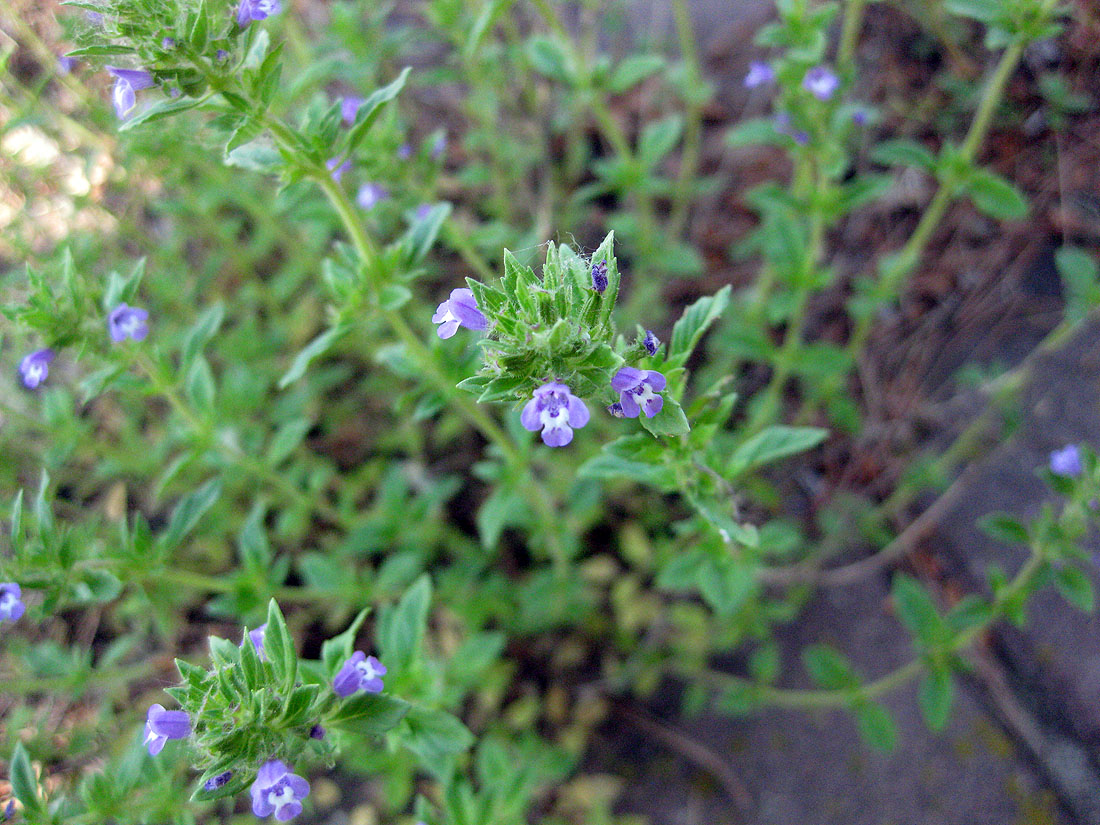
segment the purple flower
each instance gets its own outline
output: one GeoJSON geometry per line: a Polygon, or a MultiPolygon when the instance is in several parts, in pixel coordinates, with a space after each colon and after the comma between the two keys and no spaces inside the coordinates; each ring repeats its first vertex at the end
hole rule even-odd
{"type": "Polygon", "coordinates": [[[355,651],[351,657],[347,660],[336,675],[333,681],[333,690],[338,696],[346,697],[360,690],[370,693],[380,693],[384,687],[382,678],[388,671],[376,657],[367,655],[361,651],[355,651]]]}
{"type": "Polygon", "coordinates": [[[426,220],[432,209],[432,205],[427,203],[423,203],[418,205],[414,213],[416,220],[421,221],[426,220]]]}
{"type": "Polygon", "coordinates": [[[338,156],[330,159],[326,162],[326,166],[331,173],[334,181],[339,182],[344,174],[351,169],[352,163],[350,159],[341,160],[338,156]]]}
{"type": "Polygon", "coordinates": [[[279,0],[241,0],[237,15],[237,23],[239,27],[246,28],[252,21],[261,21],[279,12],[281,7],[279,0]]]}
{"type": "Polygon", "coordinates": [[[216,61],[221,62],[225,61],[229,57],[229,52],[223,49],[218,49],[215,55],[216,61]]]}
{"type": "Polygon", "coordinates": [[[309,735],[311,739],[320,740],[324,740],[326,733],[325,728],[319,724],[315,724],[311,729],[309,735]]]}
{"type": "Polygon", "coordinates": [[[606,261],[600,261],[593,264],[591,268],[591,273],[592,288],[598,293],[602,294],[607,288],[609,282],[607,273],[608,267],[606,261]]]}
{"type": "Polygon", "coordinates": [[[354,123],[358,111],[361,106],[365,102],[363,98],[355,96],[346,96],[341,101],[341,118],[346,125],[350,125],[354,123]]]}
{"type": "Polygon", "coordinates": [[[437,331],[438,336],[442,339],[448,339],[456,333],[459,326],[475,330],[485,330],[489,323],[478,307],[472,291],[467,288],[459,288],[452,291],[448,300],[440,303],[431,320],[440,325],[437,331]]]}
{"type": "Polygon", "coordinates": [[[145,728],[145,737],[144,742],[151,757],[159,754],[169,739],[184,739],[191,733],[191,723],[188,714],[184,711],[167,711],[159,704],[153,704],[148,710],[145,728]]]}
{"type": "Polygon", "coordinates": [[[162,39],[161,44],[162,49],[168,50],[176,48],[177,42],[174,38],[166,36],[162,39]]]}
{"type": "Polygon", "coordinates": [[[803,87],[819,100],[826,101],[831,98],[839,86],[839,79],[832,71],[822,65],[810,69],[805,75],[802,83],[803,87]]]}
{"type": "Polygon", "coordinates": [[[660,413],[664,401],[658,394],[666,388],[666,378],[659,372],[651,370],[642,370],[631,367],[622,367],[611,380],[612,388],[620,393],[620,402],[625,417],[636,418],[642,411],[649,419],[660,413]]]}
{"type": "Polygon", "coordinates": [[[25,611],[25,605],[21,599],[21,588],[17,583],[9,582],[0,584],[0,621],[7,620],[14,622],[21,618],[25,611]]]}
{"type": "Polygon", "coordinates": [[[749,70],[743,81],[746,88],[752,89],[772,83],[776,76],[774,70],[766,63],[759,61],[755,61],[750,64],[749,70]]]}
{"type": "Polygon", "coordinates": [[[866,126],[870,119],[870,113],[865,109],[858,109],[852,113],[852,122],[857,126],[866,126]]]}
{"type": "Polygon", "coordinates": [[[108,317],[108,327],[111,340],[117,343],[129,337],[136,341],[141,341],[145,339],[149,331],[147,321],[148,313],[145,309],[132,307],[120,302],[110,313],[108,317]]]}
{"type": "Polygon", "coordinates": [[[102,26],[104,22],[104,18],[101,13],[93,11],[86,11],[85,16],[89,23],[95,26],[102,26]]]}
{"type": "Polygon", "coordinates": [[[645,336],[643,340],[643,346],[648,354],[651,356],[656,355],[661,342],[660,341],[652,330],[646,330],[645,336]]]}
{"type": "Polygon", "coordinates": [[[229,770],[210,778],[204,783],[203,788],[207,791],[213,791],[225,785],[233,777],[233,771],[229,770]]]}
{"type": "Polygon", "coordinates": [[[78,61],[74,58],[63,55],[58,57],[57,64],[58,72],[62,74],[69,74],[76,68],[78,61]]]}
{"type": "Polygon", "coordinates": [[[278,821],[287,821],[301,813],[302,807],[300,800],[308,796],[310,789],[308,782],[303,778],[290,772],[286,765],[280,760],[271,760],[263,765],[251,787],[252,805],[253,812],[257,817],[264,818],[274,813],[278,821]]]}
{"type": "Polygon", "coordinates": [[[572,394],[568,386],[557,382],[548,382],[533,391],[533,398],[525,406],[521,414],[521,425],[530,432],[542,431],[541,436],[544,443],[552,447],[564,446],[570,443],[573,437],[573,429],[583,428],[589,422],[589,412],[582,400],[572,394]]]}
{"type": "Polygon", "coordinates": [[[1079,447],[1073,443],[1051,453],[1049,459],[1049,466],[1051,473],[1059,476],[1073,478],[1080,476],[1083,470],[1079,447]]]}
{"type": "Polygon", "coordinates": [[[44,348],[29,354],[22,359],[18,368],[24,386],[29,389],[33,389],[37,387],[48,377],[49,365],[56,355],[51,348],[44,348]]]}
{"type": "Polygon", "coordinates": [[[447,139],[446,134],[439,134],[433,142],[430,152],[432,159],[438,160],[445,153],[447,146],[447,139]]]}
{"type": "Polygon", "coordinates": [[[624,418],[625,416],[621,402],[615,402],[605,408],[609,414],[616,418],[624,418]]]}
{"type": "Polygon", "coordinates": [[[363,184],[358,191],[356,199],[359,206],[365,210],[370,210],[381,201],[387,199],[389,196],[388,190],[378,184],[369,182],[363,184]]]}
{"type": "Polygon", "coordinates": [[[14,816],[15,810],[15,800],[10,798],[0,815],[0,821],[5,821],[10,819],[14,816]]]}
{"type": "Polygon", "coordinates": [[[142,69],[125,69],[107,65],[105,69],[116,79],[112,91],[112,101],[117,117],[124,120],[133,109],[136,103],[136,91],[148,88],[154,84],[153,76],[149,72],[142,69]]]}
{"type": "MultiPolygon", "coordinates": [[[[251,641],[257,653],[258,657],[261,661],[267,661],[266,651],[264,645],[264,636],[267,624],[264,624],[248,632],[247,636],[251,641]]],[[[242,639],[242,647],[244,643],[242,639]]]]}
{"type": "Polygon", "coordinates": [[[396,153],[398,158],[401,160],[408,160],[412,155],[412,146],[406,142],[399,146],[396,153]]]}

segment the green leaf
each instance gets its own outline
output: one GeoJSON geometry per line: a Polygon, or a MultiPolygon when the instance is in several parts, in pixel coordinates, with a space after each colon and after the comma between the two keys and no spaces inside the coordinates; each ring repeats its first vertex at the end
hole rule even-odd
{"type": "Polygon", "coordinates": [[[274,597],[269,603],[266,626],[263,637],[264,650],[268,660],[271,664],[277,680],[281,681],[283,690],[288,693],[294,686],[297,676],[297,656],[282,613],[274,597]]]}
{"type": "Polygon", "coordinates": [[[828,431],[820,428],[778,425],[764,429],[739,446],[730,458],[727,468],[727,476],[733,477],[760,466],[803,452],[819,445],[828,436],[828,431]]]}
{"type": "Polygon", "coordinates": [[[370,612],[371,608],[367,607],[359,612],[347,629],[337,636],[322,643],[321,654],[322,661],[329,676],[334,676],[345,661],[350,658],[354,650],[355,639],[361,626],[370,612]]]}
{"type": "Polygon", "coordinates": [[[357,111],[356,118],[348,133],[346,153],[351,153],[358,145],[378,118],[384,106],[396,98],[406,84],[411,68],[406,66],[396,79],[386,86],[378,89],[369,95],[357,111]]]}
{"type": "Polygon", "coordinates": [[[1007,513],[989,513],[979,519],[977,526],[987,535],[996,540],[1009,545],[1022,544],[1027,545],[1030,541],[1030,537],[1026,528],[1017,518],[1007,513]]]}
{"type": "Polygon", "coordinates": [[[412,706],[404,700],[384,694],[368,693],[358,693],[339,702],[335,708],[324,720],[323,725],[363,736],[380,736],[397,726],[409,712],[412,706]]]}
{"type": "Polygon", "coordinates": [[[1094,256],[1077,247],[1066,246],[1059,249],[1055,254],[1056,266],[1061,277],[1066,303],[1065,311],[1067,320],[1077,322],[1083,319],[1090,309],[1100,304],[1100,266],[1094,256]]]}
{"type": "Polygon", "coordinates": [[[675,399],[665,396],[663,402],[662,407],[658,414],[651,418],[642,413],[638,419],[643,428],[655,436],[681,436],[690,432],[690,425],[680,404],[675,399]]]}
{"type": "Polygon", "coordinates": [[[200,100],[188,97],[161,100],[124,121],[118,127],[119,132],[125,132],[133,129],[194,108],[200,104],[200,100]]]}
{"type": "Polygon", "coordinates": [[[307,418],[298,418],[285,423],[278,428],[267,449],[267,461],[270,466],[275,467],[282,463],[302,442],[306,434],[313,426],[313,422],[307,418]]]}
{"type": "Polygon", "coordinates": [[[187,368],[218,331],[224,318],[224,303],[218,302],[206,309],[198,318],[188,331],[181,351],[183,368],[187,368]]]}
{"type": "Polygon", "coordinates": [[[978,209],[989,216],[999,220],[1020,220],[1028,215],[1028,200],[1015,186],[1005,179],[985,169],[978,169],[971,176],[966,186],[966,191],[978,209]]]}
{"type": "Polygon", "coordinates": [[[425,573],[408,589],[393,609],[386,612],[380,631],[380,641],[385,665],[401,670],[415,660],[419,653],[428,618],[432,592],[431,580],[425,573]]]}
{"type": "Polygon", "coordinates": [[[709,564],[701,566],[697,571],[697,585],[703,598],[721,618],[731,618],[749,599],[757,590],[756,567],[729,556],[719,560],[711,559],[709,564]]]}
{"type": "Polygon", "coordinates": [[[185,388],[185,392],[188,400],[197,411],[205,415],[213,413],[216,390],[214,376],[207,360],[200,354],[194,360],[188,372],[185,388]]]}
{"type": "Polygon", "coordinates": [[[29,756],[22,743],[17,740],[12,757],[9,770],[13,796],[23,805],[26,812],[42,816],[45,812],[45,807],[38,791],[38,785],[29,756]]]}
{"type": "Polygon", "coordinates": [[[411,268],[419,264],[427,255],[435,241],[444,223],[451,213],[452,207],[450,203],[443,202],[432,205],[427,214],[422,218],[416,220],[399,242],[406,252],[406,264],[411,268]]]}
{"type": "Polygon", "coordinates": [[[281,155],[265,138],[259,138],[237,146],[226,153],[225,161],[228,165],[252,171],[271,173],[278,171],[281,167],[283,162],[281,155]]]}
{"type": "Polygon", "coordinates": [[[907,629],[919,642],[921,646],[931,648],[942,644],[949,640],[950,636],[947,626],[937,610],[935,604],[927,590],[913,578],[903,573],[898,573],[894,578],[892,592],[895,605],[900,619],[907,629]]]}
{"type": "Polygon", "coordinates": [[[702,297],[688,307],[674,326],[669,344],[669,355],[666,363],[672,366],[680,366],[687,360],[705,332],[721,315],[728,305],[732,289],[728,284],[712,296],[702,297]]]}
{"type": "Polygon", "coordinates": [[[538,72],[548,78],[567,85],[572,85],[575,77],[575,71],[573,61],[566,49],[559,41],[543,36],[534,36],[527,42],[526,53],[531,66],[538,72]]]}
{"type": "Polygon", "coordinates": [[[181,541],[196,525],[201,517],[215,502],[220,495],[222,485],[220,479],[213,479],[183,497],[171,514],[168,528],[163,541],[166,550],[171,550],[178,546],[181,541]]]}
{"type": "Polygon", "coordinates": [[[947,723],[954,696],[954,686],[949,667],[934,664],[924,675],[919,686],[918,701],[922,714],[929,729],[935,731],[942,730],[947,723]]]}
{"type": "Polygon", "coordinates": [[[1093,586],[1088,576],[1076,567],[1065,566],[1058,569],[1055,574],[1055,587],[1067,602],[1083,612],[1091,614],[1095,609],[1095,599],[1093,586]]]}
{"type": "Polygon", "coordinates": [[[237,765],[239,758],[235,755],[229,759],[223,760],[213,767],[205,771],[199,779],[196,787],[191,796],[191,801],[204,802],[235,795],[241,792],[254,781],[255,777],[253,772],[237,769],[224,785],[209,790],[205,788],[205,782],[224,773],[237,765]]]}
{"type": "Polygon", "coordinates": [[[379,292],[379,305],[383,310],[394,311],[399,309],[412,298],[412,294],[408,287],[398,283],[388,283],[383,286],[379,292]]]}
{"type": "Polygon", "coordinates": [[[833,690],[856,689],[859,685],[858,676],[846,658],[835,649],[823,644],[813,644],[803,648],[801,655],[804,667],[814,682],[824,689],[833,690]]]}
{"type": "Polygon", "coordinates": [[[637,54],[628,56],[617,65],[608,81],[608,90],[615,94],[620,94],[628,90],[643,80],[660,71],[665,67],[666,61],[663,56],[655,54],[637,54]]]}
{"type": "Polygon", "coordinates": [[[653,167],[671,151],[679,141],[683,130],[683,119],[681,115],[675,114],[645,125],[639,138],[637,152],[639,161],[646,167],[653,167]]]}
{"type": "Polygon", "coordinates": [[[861,703],[854,708],[859,733],[864,742],[873,748],[885,753],[891,752],[895,749],[897,742],[897,730],[893,717],[883,706],[876,703],[861,703]]]}
{"type": "Polygon", "coordinates": [[[408,731],[403,737],[404,744],[420,758],[422,766],[438,775],[447,763],[448,758],[469,748],[475,740],[473,734],[454,716],[441,710],[431,710],[420,707],[413,707],[404,720],[408,731]]]}
{"type": "Polygon", "coordinates": [[[290,369],[279,379],[278,386],[280,390],[285,388],[302,377],[305,373],[311,361],[328,351],[332,346],[350,330],[350,325],[339,324],[334,326],[317,336],[296,355],[290,369]]]}
{"type": "Polygon", "coordinates": [[[523,523],[526,519],[529,503],[508,486],[498,485],[478,510],[476,521],[482,545],[487,550],[495,547],[505,526],[523,523]]]}
{"type": "Polygon", "coordinates": [[[931,172],[936,168],[936,159],[932,152],[922,145],[911,140],[903,139],[893,139],[884,141],[875,146],[871,153],[872,159],[880,164],[894,166],[908,166],[922,168],[931,172]]]}
{"type": "Polygon", "coordinates": [[[1002,10],[1002,0],[945,0],[944,7],[949,13],[970,18],[988,24],[997,20],[1002,10]]]}
{"type": "Polygon", "coordinates": [[[771,119],[757,118],[742,121],[729,130],[726,135],[726,144],[732,148],[738,148],[759,145],[773,145],[782,143],[783,138],[775,129],[774,123],[771,119]]]}

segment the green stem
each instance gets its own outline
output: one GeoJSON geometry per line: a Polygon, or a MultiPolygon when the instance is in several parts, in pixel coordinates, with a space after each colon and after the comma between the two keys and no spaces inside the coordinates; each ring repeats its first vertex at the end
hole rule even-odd
{"type": "Polygon", "coordinates": [[[854,59],[855,51],[862,25],[867,0],[847,0],[845,5],[843,25],[838,50],[837,62],[838,68],[842,73],[847,73],[851,67],[854,59]]]}
{"type": "Polygon", "coordinates": [[[680,168],[668,224],[670,237],[679,238],[684,230],[692,194],[691,189],[699,164],[703,106],[694,96],[694,91],[702,87],[704,82],[687,0],[673,0],[673,10],[681,54],[687,69],[690,87],[693,91],[687,98],[684,139],[680,168]]]}
{"type": "MultiPolygon", "coordinates": [[[[920,676],[927,666],[927,660],[920,657],[873,681],[852,689],[787,689],[759,683],[719,671],[706,670],[701,673],[693,672],[684,667],[679,668],[681,674],[690,677],[699,676],[719,686],[730,686],[750,691],[764,703],[782,707],[804,709],[848,706],[855,700],[878,698],[920,676]]],[[[1033,545],[1031,554],[1012,581],[995,598],[989,618],[959,634],[941,650],[933,651],[939,654],[957,653],[970,645],[1002,617],[1004,606],[1016,598],[1034,579],[1044,563],[1044,555],[1041,547],[1033,545]]]]}

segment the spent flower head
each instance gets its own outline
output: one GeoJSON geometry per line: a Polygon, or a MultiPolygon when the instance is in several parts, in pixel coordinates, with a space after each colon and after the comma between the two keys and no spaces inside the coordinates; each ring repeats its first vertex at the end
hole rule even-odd
{"type": "Polygon", "coordinates": [[[521,425],[530,432],[541,431],[542,440],[547,446],[556,447],[564,446],[570,443],[573,437],[573,430],[582,428],[588,423],[590,415],[585,403],[572,393],[567,385],[552,381],[544,384],[533,391],[533,397],[525,406],[521,415],[521,425]]]}
{"type": "Polygon", "coordinates": [[[661,342],[652,330],[646,330],[643,342],[643,346],[648,354],[652,356],[656,354],[660,346],[661,342]]]}
{"type": "Polygon", "coordinates": [[[620,404],[624,415],[633,419],[643,412],[649,418],[656,416],[663,407],[663,399],[658,394],[666,388],[666,377],[659,372],[652,370],[643,370],[628,366],[620,368],[611,381],[612,388],[620,393],[620,404]]]}
{"type": "Polygon", "coordinates": [[[598,293],[602,295],[607,288],[609,283],[608,272],[608,266],[606,261],[601,260],[592,265],[590,275],[591,273],[592,288],[598,293]]]}
{"type": "Polygon", "coordinates": [[[259,770],[257,776],[251,787],[252,807],[253,812],[257,817],[264,818],[274,813],[276,820],[287,821],[300,814],[302,810],[301,800],[308,796],[310,789],[309,784],[303,777],[293,774],[281,760],[269,760],[259,770]]]}
{"type": "Polygon", "coordinates": [[[7,620],[14,622],[21,618],[25,611],[25,605],[21,599],[21,587],[16,583],[12,582],[0,583],[0,621],[7,620]]]}
{"type": "Polygon", "coordinates": [[[44,348],[29,354],[22,359],[18,368],[23,385],[29,389],[34,389],[43,383],[48,376],[49,365],[56,355],[51,348],[44,348]]]}

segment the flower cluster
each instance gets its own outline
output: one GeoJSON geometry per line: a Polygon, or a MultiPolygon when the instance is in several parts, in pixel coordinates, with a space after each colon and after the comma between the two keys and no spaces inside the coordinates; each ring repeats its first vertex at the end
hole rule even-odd
{"type": "Polygon", "coordinates": [[[21,618],[25,611],[25,606],[21,599],[21,588],[17,583],[9,582],[0,584],[0,621],[9,620],[13,622],[21,618]]]}

